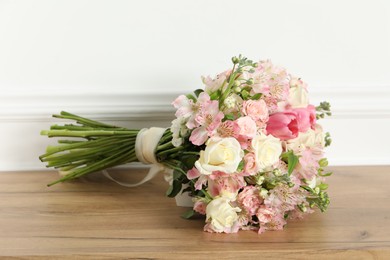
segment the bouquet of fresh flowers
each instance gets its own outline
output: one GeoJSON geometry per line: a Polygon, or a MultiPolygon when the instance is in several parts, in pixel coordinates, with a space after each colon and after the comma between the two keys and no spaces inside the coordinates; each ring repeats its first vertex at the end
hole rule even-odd
{"type": "Polygon", "coordinates": [[[47,152],[39,158],[49,166],[57,168],[63,176],[51,185],[115,166],[138,161],[153,165],[148,175],[141,183],[148,180],[159,172],[165,172],[170,187],[167,192],[168,197],[174,197],[181,193],[187,193],[192,199],[194,208],[182,215],[188,218],[197,213],[207,216],[204,231],[234,233],[240,230],[257,230],[261,233],[267,230],[281,230],[288,219],[297,218],[312,212],[315,207],[325,211],[329,203],[324,178],[332,173],[325,173],[324,167],[328,164],[327,159],[323,157],[323,149],[331,143],[329,133],[324,133],[317,120],[330,114],[330,104],[324,101],[317,107],[309,104],[307,86],[301,79],[291,76],[285,69],[275,66],[269,61],[254,62],[240,55],[232,58],[233,68],[218,75],[214,78],[203,77],[204,89],[198,89],[194,93],[177,97],[172,104],[176,109],[176,118],[169,129],[156,128],[133,130],[98,122],[65,112],[53,117],[75,120],[78,124],[54,125],[42,134],[52,137],[72,137],[71,139],[59,140],[59,146],[47,147],[47,152]]]}

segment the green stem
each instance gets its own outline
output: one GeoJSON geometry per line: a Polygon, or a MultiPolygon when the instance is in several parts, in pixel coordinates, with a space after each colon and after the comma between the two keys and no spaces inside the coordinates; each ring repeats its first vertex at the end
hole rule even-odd
{"type": "Polygon", "coordinates": [[[181,146],[178,147],[173,148],[166,150],[165,150],[161,152],[156,153],[156,155],[160,157],[161,156],[173,153],[179,151],[183,150],[185,148],[181,146]]]}
{"type": "Polygon", "coordinates": [[[156,153],[160,151],[165,151],[166,149],[174,147],[172,143],[170,142],[160,145],[158,145],[156,149],[156,153]]]}
{"type": "Polygon", "coordinates": [[[136,135],[138,132],[138,130],[118,131],[99,130],[83,131],[62,130],[43,130],[42,132],[41,130],[41,135],[46,135],[49,137],[84,137],[82,138],[91,137],[105,136],[118,135],[136,135]]]}
{"type": "MultiPolygon", "coordinates": [[[[42,162],[42,159],[51,155],[59,152],[64,151],[75,149],[80,149],[98,147],[103,147],[114,144],[118,144],[124,142],[121,137],[118,141],[117,135],[112,137],[110,137],[93,140],[87,141],[81,141],[74,143],[64,145],[54,146],[55,147],[49,146],[47,148],[47,152],[39,157],[42,162]]],[[[131,143],[130,141],[136,142],[129,138],[129,143],[131,143]]]]}
{"type": "MultiPolygon", "coordinates": [[[[65,126],[58,125],[54,125],[49,128],[52,130],[65,130],[80,131],[97,130],[108,130],[112,128],[107,128],[99,127],[101,128],[94,127],[90,127],[74,125],[63,125],[65,126]]],[[[124,128],[113,128],[116,131],[128,131],[128,129],[124,128]]]]}
{"type": "Polygon", "coordinates": [[[53,117],[58,118],[66,119],[70,119],[75,121],[81,124],[87,125],[93,127],[115,128],[117,128],[117,127],[112,125],[106,124],[96,121],[82,117],[69,113],[65,111],[61,111],[60,115],[53,115],[53,117]]]}

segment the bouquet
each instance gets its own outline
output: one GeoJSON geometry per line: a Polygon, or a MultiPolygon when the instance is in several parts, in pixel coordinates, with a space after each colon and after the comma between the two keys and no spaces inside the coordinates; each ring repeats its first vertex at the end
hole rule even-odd
{"type": "Polygon", "coordinates": [[[289,219],[296,219],[313,212],[316,207],[322,212],[327,209],[329,202],[325,177],[332,174],[324,169],[328,163],[323,151],[331,142],[329,133],[325,133],[317,121],[327,115],[331,115],[329,102],[321,102],[319,106],[309,104],[307,85],[304,81],[287,73],[286,69],[273,65],[269,60],[254,62],[240,55],[232,58],[232,68],[219,74],[215,78],[203,77],[204,89],[195,90],[194,93],[177,97],[172,103],[176,110],[175,117],[170,128],[155,128],[136,130],[106,124],[65,112],[53,117],[72,120],[77,124],[55,125],[40,134],[50,137],[72,137],[67,139],[60,139],[57,146],[49,146],[45,154],[39,158],[49,166],[58,169],[62,177],[49,185],[77,178],[90,173],[132,162],[140,162],[152,165],[151,170],[141,184],[160,172],[164,172],[170,185],[166,195],[173,198],[180,193],[187,194],[192,198],[193,208],[182,216],[189,218],[196,214],[205,215],[205,232],[234,233],[240,230],[255,230],[261,233],[267,230],[282,230],[289,219]]]}

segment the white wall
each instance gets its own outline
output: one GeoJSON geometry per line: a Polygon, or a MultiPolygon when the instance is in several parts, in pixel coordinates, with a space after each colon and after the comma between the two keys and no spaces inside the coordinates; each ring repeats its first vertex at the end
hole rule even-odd
{"type": "Polygon", "coordinates": [[[39,136],[39,130],[48,127],[51,122],[50,114],[65,110],[136,127],[152,125],[168,125],[173,113],[169,103],[177,95],[201,87],[200,75],[215,74],[230,67],[230,56],[241,53],[253,59],[270,59],[308,82],[314,103],[325,99],[333,104],[334,117],[322,122],[332,134],[334,142],[328,151],[328,156],[332,164],[390,164],[387,135],[390,131],[390,2],[385,0],[357,1],[324,1],[296,0],[292,1],[206,0],[183,1],[179,0],[117,1],[41,1],[0,1],[0,170],[37,169],[45,167],[36,159],[50,140],[39,136]]]}

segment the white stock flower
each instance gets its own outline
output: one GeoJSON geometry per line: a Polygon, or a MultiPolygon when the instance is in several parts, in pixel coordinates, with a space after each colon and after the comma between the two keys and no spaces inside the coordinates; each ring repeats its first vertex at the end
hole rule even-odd
{"type": "Polygon", "coordinates": [[[308,181],[306,181],[308,186],[313,189],[317,186],[317,180],[316,176],[312,176],[314,177],[310,180],[308,181]]]}
{"type": "Polygon", "coordinates": [[[231,228],[238,219],[237,211],[238,213],[242,210],[238,207],[232,207],[230,203],[230,199],[225,197],[217,197],[208,204],[206,208],[206,221],[212,220],[210,222],[212,229],[216,232],[223,232],[227,228],[231,228]]]}
{"type": "Polygon", "coordinates": [[[299,79],[293,78],[290,82],[289,96],[288,101],[292,108],[304,108],[308,106],[309,102],[308,93],[306,89],[306,85],[303,81],[299,79]]]}
{"type": "Polygon", "coordinates": [[[239,111],[241,106],[242,106],[243,100],[240,96],[234,93],[232,94],[230,94],[224,101],[224,103],[225,107],[223,112],[226,114],[226,113],[230,113],[239,111]]]}
{"type": "Polygon", "coordinates": [[[279,158],[282,152],[282,147],[280,139],[276,138],[271,135],[267,135],[261,134],[254,137],[252,141],[252,146],[255,152],[256,163],[257,165],[258,171],[262,171],[270,169],[274,165],[279,162],[279,158]]]}
{"type": "Polygon", "coordinates": [[[171,127],[170,129],[172,133],[172,144],[176,147],[180,146],[183,142],[183,138],[182,137],[186,135],[188,131],[188,128],[185,126],[186,120],[184,117],[178,117],[172,121],[171,127]]]}
{"type": "Polygon", "coordinates": [[[225,173],[234,173],[237,169],[238,166],[244,155],[244,153],[241,149],[239,142],[234,138],[230,137],[226,138],[212,137],[207,141],[205,150],[200,152],[200,158],[195,162],[195,166],[201,174],[206,175],[210,175],[214,171],[221,171],[225,173]]]}

